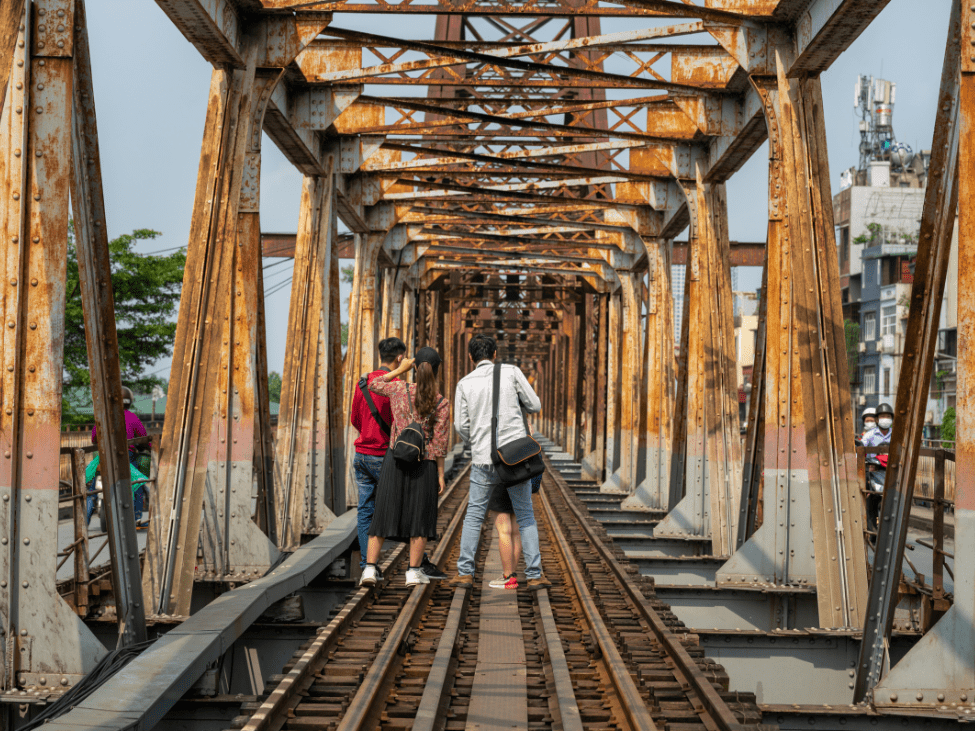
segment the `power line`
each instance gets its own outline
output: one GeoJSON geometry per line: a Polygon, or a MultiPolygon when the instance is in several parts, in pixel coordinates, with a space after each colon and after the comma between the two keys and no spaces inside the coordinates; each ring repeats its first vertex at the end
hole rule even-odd
{"type": "Polygon", "coordinates": [[[291,284],[293,277],[289,277],[288,279],[275,285],[271,288],[266,290],[264,294],[265,298],[279,291],[287,286],[291,284]]]}

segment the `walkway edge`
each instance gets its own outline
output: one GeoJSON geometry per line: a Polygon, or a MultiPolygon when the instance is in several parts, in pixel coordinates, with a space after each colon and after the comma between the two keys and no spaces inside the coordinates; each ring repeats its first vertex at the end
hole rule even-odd
{"type": "Polygon", "coordinates": [[[44,726],[51,731],[94,729],[101,731],[122,731],[152,729],[183,696],[212,663],[216,662],[232,645],[271,605],[306,585],[323,571],[351,545],[356,536],[356,510],[352,509],[335,519],[321,535],[297,550],[270,574],[222,595],[165,635],[87,699],[67,713],[44,726]]]}

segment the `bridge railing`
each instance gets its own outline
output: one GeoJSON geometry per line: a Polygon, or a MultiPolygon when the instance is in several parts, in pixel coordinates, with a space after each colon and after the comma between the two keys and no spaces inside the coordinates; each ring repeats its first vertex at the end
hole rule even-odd
{"type": "MultiPolygon", "coordinates": [[[[912,506],[912,517],[931,531],[931,540],[914,539],[913,543],[932,550],[932,567],[930,578],[917,568],[905,553],[905,560],[914,575],[913,579],[902,576],[903,585],[921,597],[923,607],[929,611],[922,611],[922,628],[925,632],[952,604],[952,594],[944,590],[945,571],[954,579],[954,574],[946,559],[954,559],[954,554],[945,549],[946,534],[953,536],[953,520],[956,484],[956,466],[954,450],[931,446],[920,449],[912,506]],[[951,522],[950,529],[946,530],[946,515],[951,522]]],[[[866,487],[866,458],[871,455],[888,454],[889,446],[878,447],[856,447],[858,471],[866,511],[867,500],[874,494],[866,487]]],[[[864,514],[863,521],[865,539],[872,544],[877,535],[864,514]]],[[[907,549],[914,549],[909,539],[907,549]]]]}
{"type": "MultiPolygon", "coordinates": [[[[73,526],[72,542],[58,552],[57,572],[69,561],[73,560],[73,577],[57,581],[58,592],[80,617],[88,616],[89,600],[93,593],[111,590],[111,563],[106,557],[101,564],[95,562],[108,545],[107,534],[102,532],[89,533],[86,509],[88,496],[102,493],[100,488],[88,491],[84,473],[98,446],[90,444],[90,434],[85,432],[88,443],[80,445],[64,445],[64,435],[60,451],[62,467],[59,494],[59,516],[72,520],[73,526]],[[101,543],[93,554],[90,550],[90,545],[94,541],[101,543]]],[[[128,445],[152,445],[152,435],[128,440],[128,445]]],[[[154,459],[152,472],[145,484],[154,486],[156,479],[154,459]]]]}

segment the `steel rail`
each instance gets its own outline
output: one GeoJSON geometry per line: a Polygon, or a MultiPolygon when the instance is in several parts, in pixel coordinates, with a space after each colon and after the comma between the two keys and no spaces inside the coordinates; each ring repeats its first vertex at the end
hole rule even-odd
{"type": "Polygon", "coordinates": [[[435,731],[440,714],[442,704],[451,674],[450,670],[456,646],[468,609],[471,592],[459,587],[454,590],[451,605],[444,627],[414,720],[412,731],[435,731]]]}
{"type": "MultiPolygon", "coordinates": [[[[700,706],[698,710],[706,726],[724,731],[754,731],[755,727],[741,724],[733,712],[679,640],[653,608],[608,547],[592,529],[590,521],[569,497],[570,490],[563,477],[554,469],[546,454],[545,459],[548,470],[560,492],[566,505],[579,523],[585,533],[590,545],[596,550],[613,572],[614,576],[641,616],[647,621],[657,640],[665,650],[673,664],[673,670],[682,687],[697,696],[700,706]]],[[[548,506],[548,499],[543,493],[543,500],[548,506]]]]}
{"type": "MultiPolygon", "coordinates": [[[[282,727],[289,711],[300,702],[303,693],[312,683],[322,661],[337,643],[341,632],[365,611],[365,601],[372,591],[372,587],[358,587],[355,593],[309,646],[296,663],[247,722],[241,731],[275,731],[282,727]]],[[[452,533],[456,533],[464,512],[463,508],[466,503],[462,502],[439,543],[433,558],[434,563],[438,563],[446,548],[452,541],[452,533]]],[[[403,543],[396,547],[381,565],[383,573],[390,570],[405,557],[408,551],[408,544],[403,543]]],[[[438,510],[450,498],[470,469],[470,462],[458,474],[438,502],[438,510]]],[[[414,592],[407,607],[420,592],[414,592]]],[[[400,642],[396,641],[394,650],[398,651],[400,642]]],[[[387,650],[388,640],[382,649],[387,650]]]]}
{"type": "Polygon", "coordinates": [[[573,682],[551,606],[547,587],[535,593],[542,621],[544,639],[548,654],[548,661],[551,668],[562,727],[563,731],[583,731],[584,728],[574,691],[573,682]]]}
{"type": "MultiPolygon", "coordinates": [[[[404,605],[357,692],[338,725],[337,731],[351,731],[366,728],[370,721],[377,720],[372,717],[377,705],[377,700],[385,700],[385,691],[396,667],[395,662],[404,641],[419,619],[421,612],[434,588],[433,582],[415,588],[404,605]]],[[[452,518],[431,557],[433,563],[439,565],[453,544],[459,537],[466,506],[466,497],[452,518]]],[[[471,462],[467,464],[461,475],[468,474],[471,462]]],[[[459,479],[454,481],[452,491],[459,483],[459,479]]]]}
{"type": "Polygon", "coordinates": [[[545,492],[541,491],[539,495],[552,530],[555,544],[568,569],[567,575],[571,580],[593,635],[599,647],[627,719],[635,731],[657,731],[657,727],[653,720],[646,703],[635,683],[626,664],[619,651],[612,635],[607,627],[587,586],[586,579],[572,554],[570,545],[545,492]]]}

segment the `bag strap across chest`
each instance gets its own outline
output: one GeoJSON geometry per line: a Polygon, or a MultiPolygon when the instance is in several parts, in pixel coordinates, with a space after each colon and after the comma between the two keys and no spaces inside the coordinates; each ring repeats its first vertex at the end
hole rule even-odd
{"type": "MultiPolygon", "coordinates": [[[[491,436],[491,447],[492,459],[496,456],[498,451],[497,438],[499,419],[500,383],[502,363],[495,363],[493,367],[492,409],[491,436]]],[[[523,418],[526,434],[530,434],[527,418],[523,410],[519,409],[523,418]]]]}

